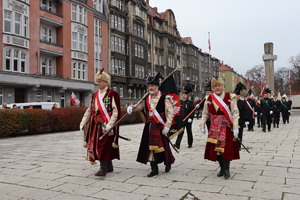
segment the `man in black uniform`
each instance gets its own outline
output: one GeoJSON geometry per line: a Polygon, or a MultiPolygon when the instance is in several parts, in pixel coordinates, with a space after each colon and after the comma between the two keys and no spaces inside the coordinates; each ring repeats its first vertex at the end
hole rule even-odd
{"type": "Polygon", "coordinates": [[[272,108],[273,110],[273,106],[270,97],[269,99],[269,94],[271,93],[270,89],[266,88],[264,91],[264,97],[261,101],[262,120],[262,131],[265,132],[266,132],[266,125],[268,126],[268,130],[270,133],[271,129],[271,121],[272,123],[271,117],[273,113],[272,108]]]}
{"type": "Polygon", "coordinates": [[[277,127],[278,128],[279,128],[280,114],[280,110],[281,102],[282,101],[278,100],[277,95],[273,95],[273,106],[274,104],[273,109],[273,128],[277,127]]]}
{"type": "Polygon", "coordinates": [[[253,126],[254,128],[255,118],[255,103],[253,99],[251,99],[251,88],[248,92],[248,95],[246,99],[245,98],[245,102],[247,107],[245,117],[246,115],[246,121],[248,121],[249,122],[248,127],[248,131],[254,131],[253,126]]]}
{"type": "Polygon", "coordinates": [[[239,112],[239,121],[238,123],[239,127],[239,131],[238,138],[240,139],[239,144],[239,149],[241,149],[241,145],[243,136],[243,131],[245,124],[246,117],[246,113],[247,107],[246,102],[240,99],[240,91],[236,86],[235,92],[237,96],[237,104],[239,112]]]}
{"type": "Polygon", "coordinates": [[[255,108],[255,112],[257,119],[258,128],[261,127],[261,105],[262,95],[259,95],[258,98],[258,100],[257,100],[255,108]]]}
{"type": "MultiPolygon", "coordinates": [[[[193,89],[189,87],[191,86],[186,86],[182,92],[181,99],[180,104],[181,102],[181,116],[183,120],[194,108],[194,106],[193,101],[192,101],[188,99],[188,95],[192,90],[193,89]]],[[[192,125],[194,113],[192,113],[188,119],[184,122],[183,127],[185,127],[187,131],[188,141],[188,148],[191,148],[193,143],[192,125]]],[[[178,135],[174,146],[179,149],[180,149],[180,144],[184,133],[184,129],[183,132],[178,135]]]]}
{"type": "Polygon", "coordinates": [[[285,122],[289,123],[289,115],[291,107],[290,103],[286,101],[286,97],[284,96],[283,95],[280,109],[281,111],[283,120],[283,124],[287,123],[285,122]]]}

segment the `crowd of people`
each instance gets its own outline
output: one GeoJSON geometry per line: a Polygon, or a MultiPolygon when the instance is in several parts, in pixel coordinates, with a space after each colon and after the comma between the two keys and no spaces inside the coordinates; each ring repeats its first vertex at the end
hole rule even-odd
{"type": "MultiPolygon", "coordinates": [[[[224,83],[222,79],[217,77],[213,78],[206,88],[206,95],[203,99],[199,98],[192,100],[190,96],[191,90],[187,87],[181,92],[180,111],[182,127],[174,144],[170,140],[170,131],[176,111],[174,100],[171,96],[160,91],[160,81],[158,76],[151,76],[147,77],[148,93],[136,104],[130,104],[127,108],[127,115],[131,115],[132,112],[142,112],[145,120],[145,124],[142,134],[137,157],[137,162],[145,164],[150,163],[151,169],[147,176],[151,177],[159,174],[158,164],[164,163],[165,167],[165,172],[169,172],[173,163],[175,162],[175,157],[170,148],[180,149],[182,138],[186,128],[188,148],[193,148],[193,141],[192,124],[195,119],[200,119],[200,132],[207,135],[206,145],[204,154],[204,158],[213,161],[218,161],[220,169],[216,176],[228,179],[230,176],[230,163],[232,160],[239,159],[243,135],[243,130],[246,126],[250,132],[255,130],[255,118],[257,118],[258,129],[260,126],[263,132],[270,131],[272,122],[274,128],[278,128],[280,120],[280,112],[282,115],[283,123],[289,123],[289,118],[291,107],[291,101],[287,101],[287,97],[284,94],[280,99],[274,95],[271,99],[271,92],[268,88],[264,90],[264,94],[256,99],[250,89],[246,97],[241,97],[241,91],[246,89],[240,82],[235,91],[231,93],[224,91],[224,83]]],[[[118,143],[118,138],[127,139],[119,134],[119,127],[118,123],[121,119],[120,104],[120,98],[118,92],[113,90],[108,87],[110,83],[110,75],[102,71],[96,74],[95,79],[99,88],[92,96],[87,109],[80,124],[80,130],[84,130],[84,141],[83,146],[87,148],[87,159],[91,164],[95,164],[97,160],[100,161],[100,170],[94,175],[99,176],[106,176],[107,173],[113,172],[113,165],[112,160],[120,158],[118,143]]]]}

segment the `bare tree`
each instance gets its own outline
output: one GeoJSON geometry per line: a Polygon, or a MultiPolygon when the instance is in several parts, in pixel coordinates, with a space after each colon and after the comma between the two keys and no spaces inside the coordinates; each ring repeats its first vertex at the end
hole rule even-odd
{"type": "Polygon", "coordinates": [[[289,62],[292,66],[292,70],[290,71],[291,75],[291,87],[293,92],[300,92],[300,54],[291,57],[289,61],[289,62]]]}
{"type": "Polygon", "coordinates": [[[274,75],[275,83],[275,95],[279,90],[281,94],[287,94],[289,91],[289,81],[288,83],[289,71],[290,70],[289,68],[281,67],[276,71],[274,75]]]}
{"type": "Polygon", "coordinates": [[[246,72],[245,77],[250,79],[251,81],[251,85],[254,86],[253,90],[256,95],[260,94],[262,88],[260,82],[262,80],[264,84],[265,74],[265,72],[264,65],[260,64],[262,65],[257,65],[253,67],[249,70],[246,72]]]}

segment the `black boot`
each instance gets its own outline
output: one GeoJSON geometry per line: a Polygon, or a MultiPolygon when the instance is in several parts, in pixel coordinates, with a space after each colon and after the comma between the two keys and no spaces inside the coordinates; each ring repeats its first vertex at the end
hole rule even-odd
{"type": "Polygon", "coordinates": [[[107,166],[107,173],[112,172],[113,172],[113,166],[112,161],[108,161],[107,166]]]}
{"type": "Polygon", "coordinates": [[[228,179],[230,177],[230,173],[229,169],[230,165],[230,161],[228,161],[224,159],[223,158],[223,163],[224,169],[223,174],[225,179],[228,179]]]}
{"type": "Polygon", "coordinates": [[[158,175],[158,166],[156,162],[155,161],[151,161],[150,163],[151,167],[151,172],[146,176],[148,177],[152,177],[156,175],[158,175]]]}
{"type": "Polygon", "coordinates": [[[171,169],[171,164],[169,164],[165,166],[165,172],[169,172],[171,169]]]}
{"type": "Polygon", "coordinates": [[[223,158],[219,155],[217,155],[217,159],[219,163],[220,167],[220,172],[216,175],[219,177],[223,176],[224,167],[223,166],[223,158]]]}
{"type": "Polygon", "coordinates": [[[94,175],[97,176],[105,176],[107,172],[107,165],[108,161],[100,161],[100,170],[94,175]]]}

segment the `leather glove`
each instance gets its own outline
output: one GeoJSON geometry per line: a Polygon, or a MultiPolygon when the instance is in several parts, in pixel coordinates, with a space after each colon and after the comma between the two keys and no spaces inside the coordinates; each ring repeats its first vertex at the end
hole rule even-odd
{"type": "Polygon", "coordinates": [[[233,132],[234,138],[238,138],[238,135],[239,131],[240,130],[237,129],[233,130],[233,132]]]}
{"type": "Polygon", "coordinates": [[[165,126],[162,132],[166,137],[168,132],[169,132],[169,128],[165,126]]]}
{"type": "Polygon", "coordinates": [[[206,132],[205,128],[200,128],[200,132],[204,134],[206,134],[206,132]]]}
{"type": "Polygon", "coordinates": [[[132,114],[133,108],[132,106],[128,106],[127,108],[127,112],[130,116],[131,112],[132,114]]]}
{"type": "Polygon", "coordinates": [[[273,114],[273,111],[271,109],[270,114],[273,114]]]}
{"type": "Polygon", "coordinates": [[[192,123],[193,120],[190,118],[188,118],[187,122],[190,123],[192,123]]]}
{"type": "Polygon", "coordinates": [[[245,124],[246,126],[249,125],[249,121],[246,121],[245,124]]]}

